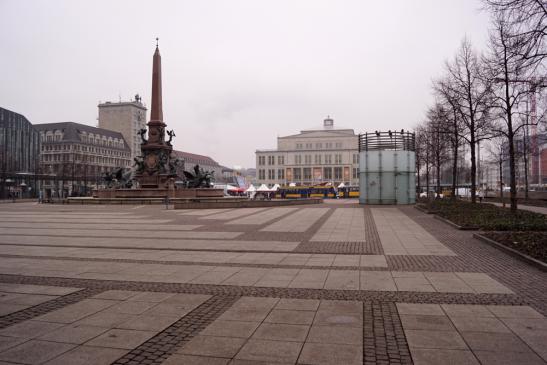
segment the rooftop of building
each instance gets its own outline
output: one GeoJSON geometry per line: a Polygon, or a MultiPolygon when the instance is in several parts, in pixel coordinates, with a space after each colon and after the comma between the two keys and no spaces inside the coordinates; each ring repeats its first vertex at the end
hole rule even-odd
{"type": "Polygon", "coordinates": [[[82,142],[80,135],[83,131],[88,134],[95,134],[116,139],[120,139],[124,141],[124,149],[130,150],[122,134],[118,132],[102,128],[95,127],[79,123],[71,122],[61,122],[59,123],[47,123],[35,124],[34,127],[39,131],[51,131],[53,132],[59,130],[63,132],[63,142],[82,142]]]}
{"type": "Polygon", "coordinates": [[[6,121],[5,120],[4,116],[3,118],[4,113],[7,113],[12,114],[20,118],[21,118],[28,123],[32,125],[32,124],[25,116],[21,114],[10,110],[5,108],[0,107],[0,122],[6,121]]]}
{"type": "Polygon", "coordinates": [[[126,101],[110,102],[112,101],[99,102],[98,107],[100,108],[111,107],[128,106],[132,106],[145,110],[147,110],[146,106],[142,102],[142,98],[137,93],[134,100],[126,101]]]}
{"type": "Polygon", "coordinates": [[[204,161],[200,163],[206,165],[211,166],[219,166],[220,168],[220,164],[210,157],[205,155],[196,154],[183,151],[173,150],[174,155],[187,161],[204,161]]]}
{"type": "Polygon", "coordinates": [[[315,128],[308,129],[302,130],[297,134],[279,137],[279,139],[292,138],[314,138],[327,137],[335,135],[341,137],[356,136],[354,130],[349,128],[334,128],[334,120],[329,116],[323,120],[323,125],[315,128]]]}

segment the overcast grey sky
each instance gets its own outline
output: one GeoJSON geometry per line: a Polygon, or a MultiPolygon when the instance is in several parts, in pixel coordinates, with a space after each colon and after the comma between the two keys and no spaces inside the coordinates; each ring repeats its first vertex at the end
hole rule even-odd
{"type": "Polygon", "coordinates": [[[321,1],[317,0],[235,1],[38,1],[0,0],[0,106],[25,115],[32,123],[73,121],[96,126],[98,101],[128,100],[138,93],[150,104],[152,58],[156,36],[160,37],[160,49],[162,56],[164,120],[176,132],[175,149],[209,155],[227,166],[255,167],[255,149],[276,148],[276,137],[319,126],[328,114],[334,118],[335,126],[353,128],[357,132],[392,129],[411,128],[422,119],[427,105],[432,102],[431,80],[441,73],[444,60],[452,56],[466,34],[478,49],[483,48],[487,37],[488,15],[480,10],[480,0],[463,0],[321,1]]]}

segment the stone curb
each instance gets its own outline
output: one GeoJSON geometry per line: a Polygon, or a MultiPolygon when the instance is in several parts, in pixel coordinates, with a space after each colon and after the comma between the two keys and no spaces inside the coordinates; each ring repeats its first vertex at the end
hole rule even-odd
{"type": "Polygon", "coordinates": [[[547,264],[544,263],[530,256],[520,252],[512,248],[506,246],[500,243],[482,235],[474,232],[473,237],[479,240],[499,249],[514,257],[519,259],[547,273],[547,264]]]}
{"type": "Polygon", "coordinates": [[[461,226],[451,221],[436,214],[435,213],[434,218],[443,222],[459,230],[470,231],[474,231],[479,230],[479,227],[467,227],[461,226]]]}

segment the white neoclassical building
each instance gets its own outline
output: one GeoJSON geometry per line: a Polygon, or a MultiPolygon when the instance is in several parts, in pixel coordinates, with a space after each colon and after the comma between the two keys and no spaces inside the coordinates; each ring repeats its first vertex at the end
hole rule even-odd
{"type": "Polygon", "coordinates": [[[317,129],[303,130],[298,134],[281,137],[277,139],[277,150],[256,150],[256,159],[257,183],[271,185],[275,184],[286,185],[292,183],[299,185],[311,185],[328,182],[338,185],[342,182],[346,185],[358,186],[359,165],[358,138],[353,129],[340,129],[334,128],[334,120],[328,117],[323,122],[323,126],[317,129]]]}

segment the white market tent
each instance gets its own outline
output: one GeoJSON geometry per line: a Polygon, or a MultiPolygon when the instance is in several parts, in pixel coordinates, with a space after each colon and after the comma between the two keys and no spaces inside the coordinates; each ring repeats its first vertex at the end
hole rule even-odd
{"type": "Polygon", "coordinates": [[[345,185],[342,181],[338,186],[338,188],[344,188],[345,186],[345,185]]]}
{"type": "Polygon", "coordinates": [[[272,191],[267,185],[263,184],[255,191],[260,192],[270,192],[272,191]]]}
{"type": "Polygon", "coordinates": [[[249,188],[248,187],[245,191],[246,193],[249,192],[256,192],[256,187],[255,189],[254,185],[250,185],[249,188]]]}
{"type": "Polygon", "coordinates": [[[273,191],[277,191],[280,187],[280,185],[279,184],[275,184],[271,189],[273,191]]]}

